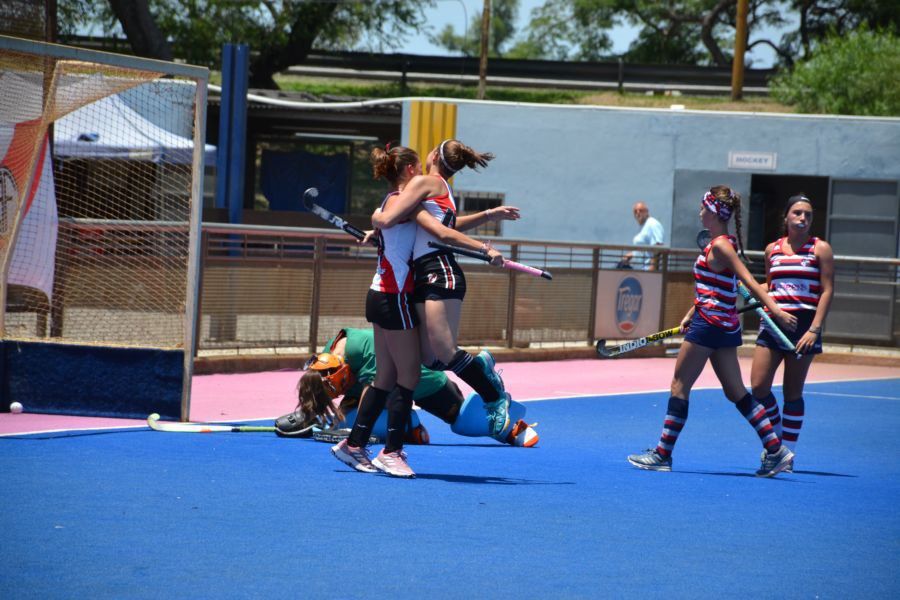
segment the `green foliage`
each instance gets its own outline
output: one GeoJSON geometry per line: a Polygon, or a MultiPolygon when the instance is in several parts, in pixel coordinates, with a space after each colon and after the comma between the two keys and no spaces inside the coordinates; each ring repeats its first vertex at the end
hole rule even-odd
{"type": "Polygon", "coordinates": [[[415,30],[424,22],[423,8],[431,3],[418,0],[380,0],[376,2],[322,2],[312,3],[301,0],[252,1],[246,0],[151,0],[150,5],[160,27],[170,37],[176,55],[193,64],[217,66],[222,45],[227,42],[248,44],[253,52],[278,53],[283,49],[289,51],[302,38],[311,37],[310,46],[319,49],[346,49],[362,43],[380,51],[389,51],[399,47],[401,34],[415,30]],[[321,27],[311,31],[304,30],[308,23],[314,21],[317,12],[328,12],[321,27]]]}
{"type": "Polygon", "coordinates": [[[544,4],[532,11],[530,23],[524,39],[515,46],[511,54],[523,58],[538,58],[554,60],[573,60],[588,61],[599,60],[610,51],[613,42],[607,33],[614,25],[614,3],[610,0],[545,0],[544,4]]]}
{"type": "Polygon", "coordinates": [[[845,35],[832,34],[816,48],[810,58],[798,64],[792,71],[783,73],[772,82],[771,89],[775,98],[783,102],[796,105],[800,112],[881,116],[900,116],[900,80],[897,75],[900,71],[900,38],[890,32],[873,32],[865,28],[845,35]]]}
{"type": "MultiPolygon", "coordinates": [[[[284,90],[302,91],[317,95],[323,95],[353,98],[393,98],[410,96],[475,99],[477,95],[477,87],[425,85],[414,84],[403,88],[399,83],[391,84],[354,84],[326,81],[314,82],[307,78],[289,77],[277,77],[279,87],[284,90]]],[[[584,92],[550,89],[552,90],[507,88],[488,88],[485,95],[488,100],[553,104],[576,104],[588,94],[584,92]]]]}
{"type": "MultiPolygon", "coordinates": [[[[515,24],[518,14],[520,0],[493,0],[492,5],[489,38],[489,56],[497,57],[505,56],[505,48],[513,38],[515,31],[515,24]]],[[[432,43],[445,48],[452,52],[459,52],[466,56],[480,56],[480,45],[482,22],[482,11],[478,11],[471,19],[465,32],[457,33],[454,27],[449,24],[436,35],[430,36],[432,43]]]]}

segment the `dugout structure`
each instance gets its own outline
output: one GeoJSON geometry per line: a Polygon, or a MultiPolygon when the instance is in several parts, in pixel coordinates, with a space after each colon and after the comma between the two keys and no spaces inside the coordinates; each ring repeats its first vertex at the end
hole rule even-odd
{"type": "Polygon", "coordinates": [[[207,69],[0,36],[0,331],[2,335],[1,408],[19,400],[29,412],[144,418],[153,411],[171,419],[188,419],[198,288],[198,253],[205,136],[207,69]],[[141,138],[124,134],[137,112],[156,127],[141,138]],[[54,132],[63,118],[74,139],[67,139],[64,159],[55,153],[54,132]]]}

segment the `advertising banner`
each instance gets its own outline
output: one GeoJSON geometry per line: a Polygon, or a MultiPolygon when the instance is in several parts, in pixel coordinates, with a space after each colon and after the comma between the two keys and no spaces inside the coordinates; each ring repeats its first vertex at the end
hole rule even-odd
{"type": "Polygon", "coordinates": [[[599,273],[597,284],[597,302],[595,308],[595,324],[594,337],[600,339],[628,339],[641,337],[660,330],[660,315],[662,280],[662,273],[627,270],[604,270],[599,273]]]}

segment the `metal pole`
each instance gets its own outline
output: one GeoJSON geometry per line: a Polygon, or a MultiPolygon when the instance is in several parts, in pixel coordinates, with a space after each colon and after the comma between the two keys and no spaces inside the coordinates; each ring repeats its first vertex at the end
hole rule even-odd
{"type": "Polygon", "coordinates": [[[491,15],[491,0],[484,0],[483,7],[481,35],[480,54],[479,79],[477,98],[480,100],[484,99],[486,90],[486,80],[488,57],[489,38],[491,15]]]}
{"type": "Polygon", "coordinates": [[[748,0],[738,0],[737,7],[735,42],[734,55],[732,69],[732,91],[731,96],[732,100],[741,100],[743,95],[744,59],[747,43],[747,28],[748,0]]]}

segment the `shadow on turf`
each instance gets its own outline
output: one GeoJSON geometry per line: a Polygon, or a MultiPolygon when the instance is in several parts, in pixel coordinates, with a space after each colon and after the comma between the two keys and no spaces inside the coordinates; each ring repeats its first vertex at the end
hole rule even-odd
{"type": "MultiPolygon", "coordinates": [[[[808,475],[828,477],[836,477],[857,478],[857,475],[852,475],[826,472],[810,471],[795,470],[791,473],[781,473],[771,478],[783,481],[789,481],[796,482],[796,480],[788,479],[791,475],[808,475]]],[[[742,477],[757,478],[756,473],[730,472],[704,471],[695,471],[678,470],[679,473],[720,476],[742,477]]]]}
{"type": "Polygon", "coordinates": [[[437,480],[453,483],[481,484],[504,485],[574,485],[574,482],[563,482],[543,481],[487,476],[476,476],[464,475],[442,474],[416,473],[416,479],[437,480]]]}

